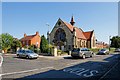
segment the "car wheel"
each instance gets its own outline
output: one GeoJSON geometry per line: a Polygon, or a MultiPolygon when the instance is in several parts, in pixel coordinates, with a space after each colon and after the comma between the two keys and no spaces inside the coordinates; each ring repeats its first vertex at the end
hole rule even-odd
{"type": "Polygon", "coordinates": [[[92,57],[93,57],[93,53],[89,56],[92,57]]]}
{"type": "Polygon", "coordinates": [[[18,55],[17,53],[17,57],[20,57],[19,53],[18,55]]]}
{"type": "Polygon", "coordinates": [[[27,54],[26,58],[29,59],[29,56],[27,54]]]}
{"type": "Polygon", "coordinates": [[[85,59],[86,57],[87,56],[83,55],[82,58],[85,59]]]}

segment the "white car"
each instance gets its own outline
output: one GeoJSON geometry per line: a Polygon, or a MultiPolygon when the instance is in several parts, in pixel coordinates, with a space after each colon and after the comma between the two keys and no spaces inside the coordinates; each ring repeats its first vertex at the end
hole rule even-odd
{"type": "Polygon", "coordinates": [[[35,53],[31,50],[21,50],[21,49],[17,51],[17,57],[20,57],[29,58],[27,59],[32,58],[38,58],[39,56],[39,55],[35,53]]]}

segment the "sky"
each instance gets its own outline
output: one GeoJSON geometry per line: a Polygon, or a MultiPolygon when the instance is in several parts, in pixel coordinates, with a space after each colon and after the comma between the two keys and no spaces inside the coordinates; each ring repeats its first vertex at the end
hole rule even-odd
{"type": "Polygon", "coordinates": [[[96,39],[99,41],[103,41],[109,43],[109,36],[114,36],[118,35],[118,3],[116,2],[3,2],[2,5],[2,33],[8,33],[15,37],[19,39],[23,37],[25,32],[28,35],[32,35],[36,33],[36,31],[39,31],[40,35],[47,35],[48,27],[46,24],[50,24],[49,28],[50,32],[53,28],[58,19],[60,18],[64,21],[69,23],[72,15],[74,16],[75,23],[75,27],[76,26],[83,29],[83,31],[88,31],[93,30],[95,31],[96,39]]]}

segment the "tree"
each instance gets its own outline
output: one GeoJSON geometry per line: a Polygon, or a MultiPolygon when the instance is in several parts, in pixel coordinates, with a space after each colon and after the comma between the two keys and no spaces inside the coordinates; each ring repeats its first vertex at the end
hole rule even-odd
{"type": "Polygon", "coordinates": [[[42,53],[47,53],[48,51],[48,42],[44,35],[42,35],[41,38],[40,49],[42,53]]]}
{"type": "Polygon", "coordinates": [[[0,35],[1,39],[2,37],[1,41],[0,46],[1,44],[2,50],[4,50],[5,54],[9,48],[10,49],[13,42],[13,38],[10,34],[6,33],[4,33],[0,35]]]}
{"type": "Polygon", "coordinates": [[[113,38],[112,36],[111,43],[111,47],[120,48],[120,37],[118,36],[114,36],[113,38]]]}
{"type": "Polygon", "coordinates": [[[13,41],[12,45],[11,46],[11,47],[14,51],[15,53],[18,47],[22,47],[22,44],[18,39],[14,38],[13,41]]]}

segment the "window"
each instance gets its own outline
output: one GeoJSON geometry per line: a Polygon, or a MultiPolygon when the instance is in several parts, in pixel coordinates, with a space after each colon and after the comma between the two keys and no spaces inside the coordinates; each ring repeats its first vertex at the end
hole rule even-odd
{"type": "Polygon", "coordinates": [[[59,27],[61,24],[61,22],[58,22],[59,27]]]}
{"type": "Polygon", "coordinates": [[[66,40],[66,35],[64,30],[60,28],[56,31],[54,38],[55,38],[54,41],[55,42],[59,42],[60,41],[65,42],[66,40]]]}
{"type": "Polygon", "coordinates": [[[25,44],[24,40],[23,43],[24,44],[25,44]]]}

